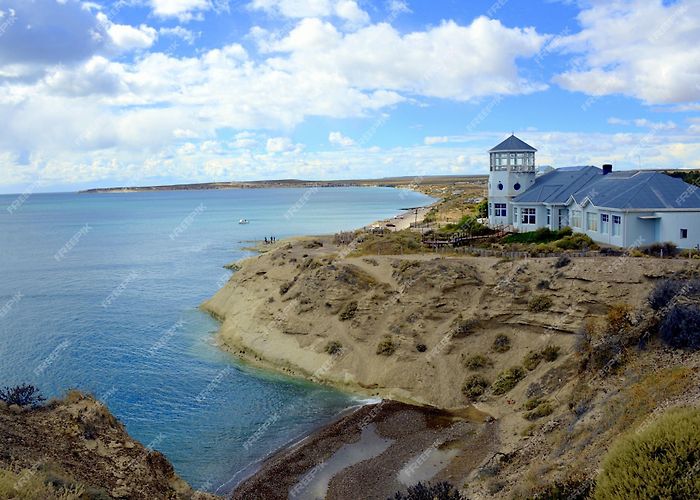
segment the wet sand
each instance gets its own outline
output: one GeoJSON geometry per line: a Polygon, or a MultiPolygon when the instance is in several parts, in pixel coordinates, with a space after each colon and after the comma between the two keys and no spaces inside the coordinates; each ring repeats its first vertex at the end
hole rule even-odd
{"type": "Polygon", "coordinates": [[[261,500],[305,499],[325,498],[329,500],[370,499],[385,499],[419,481],[447,480],[460,487],[463,479],[497,447],[495,440],[497,422],[485,423],[488,416],[472,408],[453,412],[427,407],[419,407],[393,401],[383,401],[376,404],[364,406],[312,434],[298,443],[278,452],[262,463],[258,472],[238,486],[232,495],[232,499],[261,500]]]}

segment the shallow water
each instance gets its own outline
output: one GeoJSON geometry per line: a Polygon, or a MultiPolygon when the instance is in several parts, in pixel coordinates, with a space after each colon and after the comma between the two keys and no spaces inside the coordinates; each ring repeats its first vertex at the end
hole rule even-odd
{"type": "Polygon", "coordinates": [[[390,447],[394,440],[380,437],[376,431],[376,426],[372,423],[363,428],[359,442],[344,445],[329,458],[305,474],[295,486],[290,489],[289,500],[306,499],[323,500],[326,496],[330,482],[336,474],[348,467],[378,456],[390,447]]]}
{"type": "Polygon", "coordinates": [[[357,401],[341,392],[245,367],[215,347],[213,340],[218,324],[196,307],[212,295],[231,275],[220,266],[248,255],[242,248],[263,237],[329,233],[348,230],[397,213],[400,208],[427,204],[432,200],[420,194],[387,188],[337,188],[312,191],[301,189],[273,189],[102,194],[35,194],[11,213],[6,208],[19,198],[0,195],[0,385],[34,383],[48,396],[56,396],[75,386],[104,400],[136,439],[165,453],[180,474],[196,488],[214,490],[239,471],[294,438],[322,424],[357,401]],[[242,217],[251,220],[247,226],[237,224],[242,217]]]}

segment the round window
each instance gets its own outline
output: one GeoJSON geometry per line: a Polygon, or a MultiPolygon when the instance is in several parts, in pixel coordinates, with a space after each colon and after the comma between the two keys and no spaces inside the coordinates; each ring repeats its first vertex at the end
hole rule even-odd
{"type": "Polygon", "coordinates": [[[515,183],[514,188],[516,191],[520,189],[521,187],[520,183],[515,183]]]}
{"type": "Polygon", "coordinates": [[[498,189],[501,190],[503,190],[504,187],[502,183],[499,183],[498,185],[498,189]]]}

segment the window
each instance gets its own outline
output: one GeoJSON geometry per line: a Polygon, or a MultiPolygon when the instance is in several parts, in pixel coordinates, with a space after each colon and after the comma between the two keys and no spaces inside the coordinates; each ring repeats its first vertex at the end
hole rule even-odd
{"type": "Polygon", "coordinates": [[[601,214],[600,219],[601,217],[601,233],[606,234],[610,233],[609,232],[609,215],[607,214],[601,214]]]}
{"type": "Polygon", "coordinates": [[[612,235],[615,236],[619,236],[621,233],[621,216],[612,215],[612,235]]]}
{"type": "Polygon", "coordinates": [[[536,208],[522,208],[522,213],[521,224],[536,224],[536,208]]]}
{"type": "Polygon", "coordinates": [[[593,213],[587,213],[586,216],[586,223],[587,221],[586,228],[587,230],[597,232],[598,230],[598,219],[597,214],[593,213]]]}
{"type": "Polygon", "coordinates": [[[680,238],[683,239],[687,239],[688,237],[688,229],[680,229],[680,238]]]}
{"type": "Polygon", "coordinates": [[[582,228],[582,213],[581,211],[573,210],[571,213],[571,223],[572,227],[582,228]]]}
{"type": "Polygon", "coordinates": [[[490,217],[493,213],[493,205],[494,204],[490,203],[488,205],[488,214],[490,217]]]}
{"type": "Polygon", "coordinates": [[[507,206],[506,204],[496,203],[495,206],[495,216],[498,217],[506,217],[507,215],[507,206]]]}
{"type": "Polygon", "coordinates": [[[551,209],[548,208],[547,211],[547,224],[548,226],[551,225],[551,209]]]}
{"type": "Polygon", "coordinates": [[[519,183],[515,183],[514,186],[514,188],[516,191],[520,190],[521,186],[519,183]]]}
{"type": "Polygon", "coordinates": [[[515,207],[513,209],[513,223],[517,223],[518,219],[518,209],[519,208],[515,207]]]}

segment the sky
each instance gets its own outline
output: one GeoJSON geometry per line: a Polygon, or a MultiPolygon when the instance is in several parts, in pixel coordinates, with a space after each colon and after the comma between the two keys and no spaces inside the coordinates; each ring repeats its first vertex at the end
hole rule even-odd
{"type": "Polygon", "coordinates": [[[555,166],[613,163],[616,169],[649,168],[700,168],[700,0],[119,0],[0,0],[0,193],[79,190],[84,188],[280,178],[333,179],[488,173],[488,150],[513,132],[538,150],[537,163],[555,166]]]}

